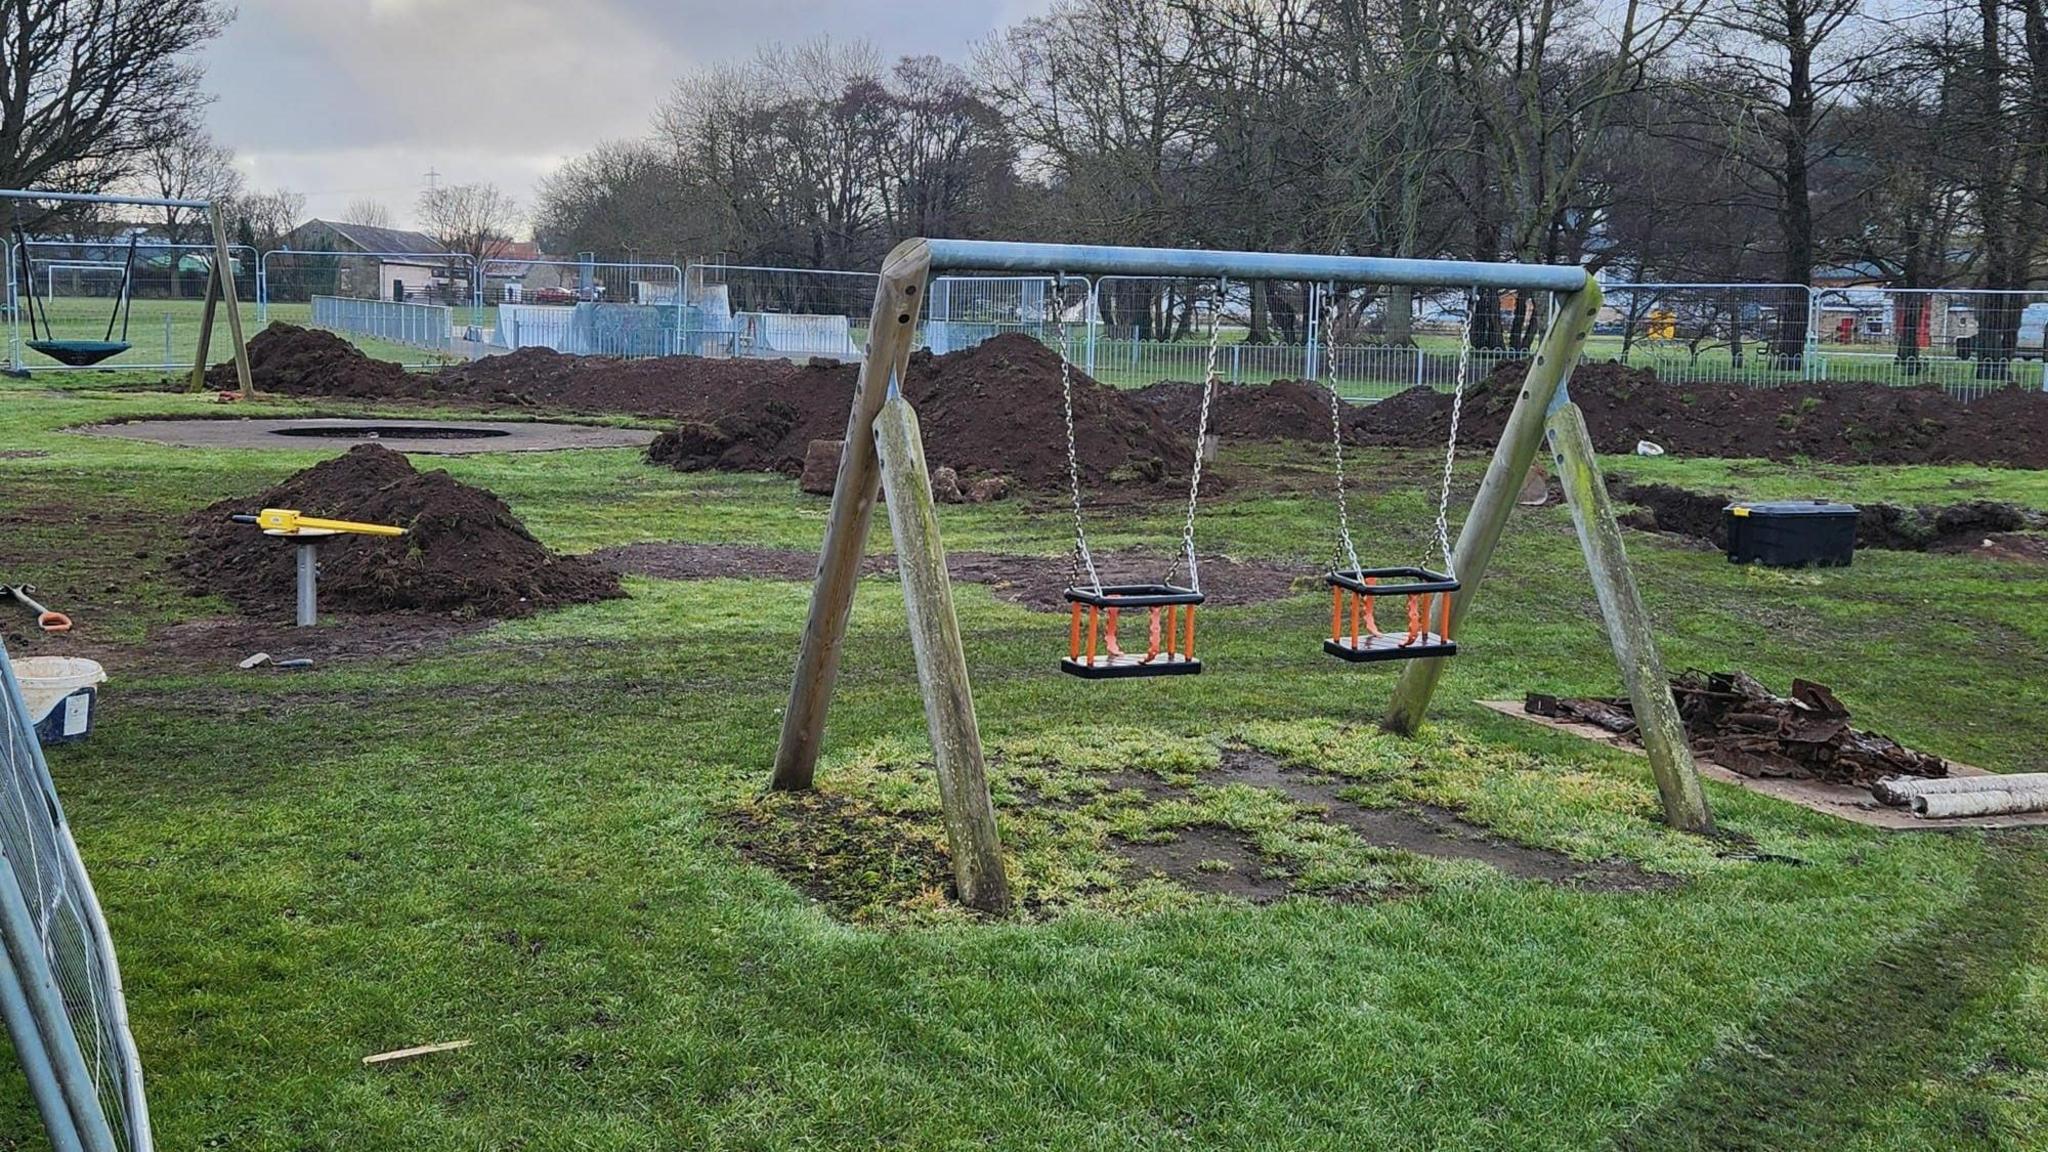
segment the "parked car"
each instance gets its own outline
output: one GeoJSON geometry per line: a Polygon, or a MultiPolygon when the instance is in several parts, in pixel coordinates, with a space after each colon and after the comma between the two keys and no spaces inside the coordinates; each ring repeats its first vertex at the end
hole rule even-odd
{"type": "MultiPolygon", "coordinates": [[[[2044,335],[2048,335],[2048,302],[2027,304],[2022,310],[2018,323],[2012,358],[2023,360],[2042,359],[2044,352],[2044,335]]],[[[1955,354],[1958,359],[1967,360],[1977,356],[1980,342],[1988,335],[1980,330],[1978,334],[1958,338],[1955,343],[1955,354]]]]}

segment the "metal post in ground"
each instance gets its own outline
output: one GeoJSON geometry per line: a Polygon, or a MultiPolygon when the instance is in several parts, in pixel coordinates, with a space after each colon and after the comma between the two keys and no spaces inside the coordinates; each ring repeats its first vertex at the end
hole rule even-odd
{"type": "Polygon", "coordinates": [[[296,559],[296,602],[295,625],[299,627],[311,627],[317,624],[317,543],[309,539],[301,539],[295,543],[296,559]]]}

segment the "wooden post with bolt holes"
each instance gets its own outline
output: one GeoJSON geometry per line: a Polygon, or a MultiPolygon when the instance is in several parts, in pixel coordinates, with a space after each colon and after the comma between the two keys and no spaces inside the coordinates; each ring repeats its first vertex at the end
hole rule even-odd
{"type": "Polygon", "coordinates": [[[882,269],[851,410],[806,625],[777,749],[772,786],[786,791],[811,788],[842,653],[842,647],[878,491],[879,477],[873,427],[894,380],[901,380],[915,343],[915,332],[931,261],[927,241],[920,239],[903,242],[890,253],[882,269]]]}
{"type": "Polygon", "coordinates": [[[966,660],[957,621],[918,420],[911,405],[899,395],[885,402],[874,425],[882,482],[906,606],[909,630],[924,702],[956,885],[963,904],[998,915],[1008,912],[1010,897],[993,807],[989,793],[966,660]]]}
{"type": "Polygon", "coordinates": [[[1648,753],[1667,823],[1676,829],[1705,834],[1714,828],[1683,724],[1655,641],[1651,620],[1639,592],[1586,424],[1579,406],[1567,401],[1551,412],[1545,424],[1555,465],[1563,486],[1618,665],[1626,685],[1641,738],[1648,753]]]}
{"type": "MultiPolygon", "coordinates": [[[[1555,394],[1578,361],[1603,296],[1596,282],[1588,274],[1583,288],[1564,296],[1538,348],[1479,489],[1463,523],[1453,554],[1453,568],[1461,588],[1451,598],[1451,617],[1459,623],[1459,636],[1465,636],[1462,623],[1476,594],[1543,439],[1545,415],[1555,394]]],[[[1446,668],[1444,657],[1407,661],[1381,726],[1399,734],[1412,734],[1420,729],[1436,686],[1446,668]]],[[[1441,621],[1439,631],[1450,635],[1449,621],[1441,621]]]]}

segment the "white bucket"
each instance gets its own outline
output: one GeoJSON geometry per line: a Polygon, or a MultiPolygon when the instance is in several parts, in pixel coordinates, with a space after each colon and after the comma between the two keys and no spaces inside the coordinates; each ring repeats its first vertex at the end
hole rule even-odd
{"type": "Polygon", "coordinates": [[[56,656],[30,656],[14,660],[13,665],[27,707],[30,724],[43,744],[85,739],[90,732],[97,686],[108,678],[98,662],[81,658],[56,656]]]}

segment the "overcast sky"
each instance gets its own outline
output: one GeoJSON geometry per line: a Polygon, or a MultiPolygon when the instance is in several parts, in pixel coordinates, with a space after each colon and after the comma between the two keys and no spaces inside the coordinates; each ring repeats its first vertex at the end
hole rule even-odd
{"type": "Polygon", "coordinates": [[[443,183],[494,182],[530,206],[539,176],[601,139],[640,135],[677,77],[698,64],[750,57],[761,45],[827,36],[875,41],[886,57],[930,53],[963,62],[971,46],[997,29],[1044,9],[1044,0],[237,0],[238,18],[205,53],[206,87],[217,96],[208,120],[215,137],[234,149],[253,188],[289,188],[307,196],[308,215],[332,218],[357,197],[379,199],[405,224],[431,169],[443,183]]]}

